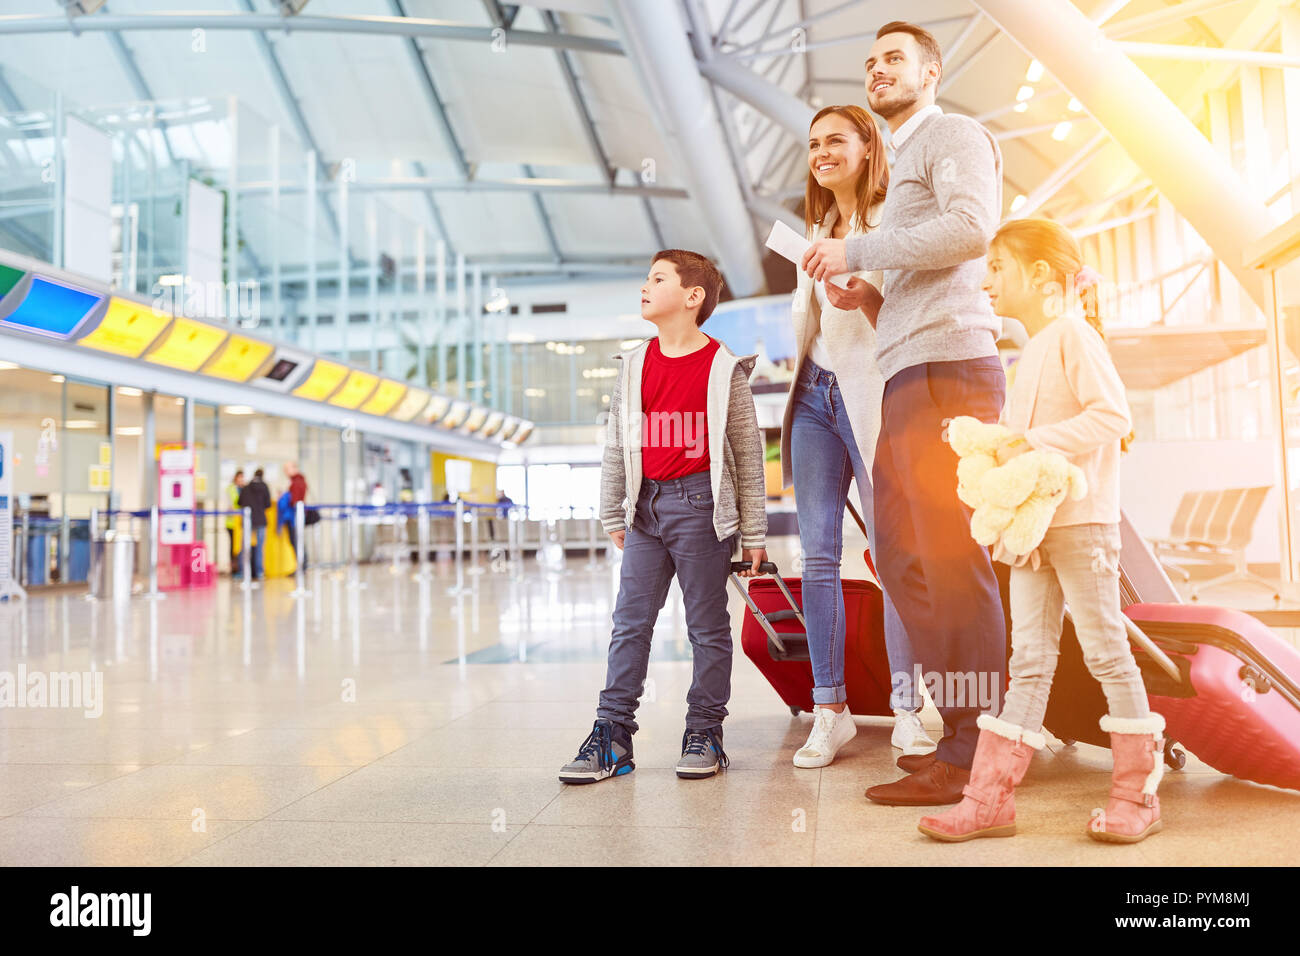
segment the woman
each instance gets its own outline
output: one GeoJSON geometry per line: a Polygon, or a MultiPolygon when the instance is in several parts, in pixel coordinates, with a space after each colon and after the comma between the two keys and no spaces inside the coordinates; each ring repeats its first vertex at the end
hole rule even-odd
{"type": "MultiPolygon", "coordinates": [[[[871,467],[879,429],[883,379],[876,366],[874,323],[881,301],[879,272],[852,279],[847,290],[813,280],[800,269],[792,306],[798,373],[785,408],[782,435],[783,484],[794,484],[803,558],[802,600],[814,677],[814,721],[808,740],[794,755],[795,767],[814,768],[831,764],[837,751],[856,734],[844,687],[845,621],[840,575],[844,513],[850,481],[856,478],[871,547],[874,543],[871,467]]],[[[889,176],[880,135],[869,114],[859,106],[829,106],[816,114],[810,128],[805,213],[808,238],[846,238],[877,226],[889,176]]],[[[891,742],[909,757],[934,750],[916,714],[921,702],[912,682],[914,664],[909,641],[891,601],[885,596],[885,637],[895,693],[890,697],[896,720],[891,742]]]]}

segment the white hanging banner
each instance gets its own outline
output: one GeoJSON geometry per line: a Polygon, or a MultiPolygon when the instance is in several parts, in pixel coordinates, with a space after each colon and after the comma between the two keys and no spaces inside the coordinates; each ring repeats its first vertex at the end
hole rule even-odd
{"type": "Polygon", "coordinates": [[[0,432],[0,601],[6,601],[15,596],[25,598],[25,593],[13,578],[12,504],[13,432],[0,432]]]}

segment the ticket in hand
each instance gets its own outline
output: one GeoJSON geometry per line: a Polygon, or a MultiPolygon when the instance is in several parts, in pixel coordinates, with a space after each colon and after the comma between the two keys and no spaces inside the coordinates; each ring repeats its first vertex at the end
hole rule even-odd
{"type": "MultiPolygon", "coordinates": [[[[799,266],[811,243],[808,239],[801,235],[781,220],[776,220],[766,241],[765,245],[784,258],[799,266]]],[[[848,289],[849,273],[830,277],[830,281],[843,288],[848,289]]]]}

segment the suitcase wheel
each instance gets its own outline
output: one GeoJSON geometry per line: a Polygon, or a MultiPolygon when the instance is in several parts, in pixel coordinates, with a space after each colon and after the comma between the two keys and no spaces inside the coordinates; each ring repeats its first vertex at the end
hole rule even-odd
{"type": "Polygon", "coordinates": [[[1061,738],[1062,743],[1065,747],[1069,747],[1074,746],[1077,741],[1073,738],[1061,738]]]}
{"type": "Polygon", "coordinates": [[[1180,770],[1184,768],[1186,761],[1186,755],[1184,751],[1180,749],[1176,749],[1178,742],[1171,740],[1167,740],[1164,749],[1164,758],[1166,763],[1171,769],[1180,770]]]}
{"type": "Polygon", "coordinates": [[[802,708],[794,705],[789,706],[790,713],[794,716],[799,716],[802,712],[802,708]]]}

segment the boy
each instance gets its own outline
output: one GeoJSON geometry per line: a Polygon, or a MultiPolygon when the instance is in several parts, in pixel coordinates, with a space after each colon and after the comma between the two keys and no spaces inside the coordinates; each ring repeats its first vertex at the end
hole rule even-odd
{"type": "Polygon", "coordinates": [[[763,445],[747,380],[757,356],[739,358],[699,329],[717,304],[723,277],[703,255],[679,249],[656,253],[641,292],[641,315],[657,327],[659,336],[618,357],[623,363],[612,393],[602,469],[601,517],[604,528],[624,554],[608,659],[607,687],[601,692],[595,725],[574,759],[560,770],[560,781],[582,785],[633,771],[632,735],[638,729],[634,716],[647,672],[653,628],[675,571],[682,590],[694,667],[677,776],[688,779],[710,777],[729,764],[722,745],[722,725],[730,692],[732,644],[726,589],[737,532],[752,577],[767,556],[763,445]]]}

